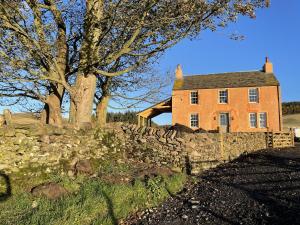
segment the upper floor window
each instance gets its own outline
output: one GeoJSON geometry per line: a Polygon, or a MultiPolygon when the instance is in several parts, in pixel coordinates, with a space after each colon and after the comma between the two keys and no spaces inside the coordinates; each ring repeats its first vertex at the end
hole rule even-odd
{"type": "Polygon", "coordinates": [[[258,103],[259,101],[259,95],[258,88],[250,88],[249,91],[249,102],[252,103],[258,103]]]}
{"type": "Polygon", "coordinates": [[[249,116],[250,127],[252,128],[256,128],[257,126],[257,117],[256,113],[250,113],[249,116]]]}
{"type": "Polygon", "coordinates": [[[219,93],[219,103],[223,103],[224,104],[228,103],[228,90],[220,90],[219,93]]]}
{"type": "Polygon", "coordinates": [[[190,126],[193,128],[198,128],[199,126],[199,115],[197,114],[191,114],[190,119],[190,126]]]}
{"type": "Polygon", "coordinates": [[[198,104],[198,92],[196,91],[192,91],[190,94],[190,103],[193,104],[198,104]]]}
{"type": "Polygon", "coordinates": [[[262,128],[267,128],[267,113],[263,112],[264,113],[259,113],[259,127],[262,128]]]}

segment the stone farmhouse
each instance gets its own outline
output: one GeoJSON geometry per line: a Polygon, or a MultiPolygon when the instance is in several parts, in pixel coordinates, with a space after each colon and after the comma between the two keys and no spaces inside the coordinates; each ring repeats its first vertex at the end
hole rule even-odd
{"type": "Polygon", "coordinates": [[[276,132],[282,130],[282,123],[281,100],[280,85],[273,72],[273,66],[267,57],[263,69],[258,71],[238,72],[202,75],[194,75],[188,76],[183,74],[180,64],[177,66],[175,74],[176,78],[173,86],[172,97],[142,111],[137,114],[140,126],[151,126],[151,118],[163,113],[168,112],[172,112],[172,125],[186,128],[194,130],[217,131],[222,132],[263,132],[272,131],[276,132]]]}

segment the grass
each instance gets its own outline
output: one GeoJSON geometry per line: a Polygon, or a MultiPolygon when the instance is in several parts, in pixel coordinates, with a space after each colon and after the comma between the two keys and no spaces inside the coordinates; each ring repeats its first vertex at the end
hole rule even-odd
{"type": "Polygon", "coordinates": [[[4,202],[0,203],[0,224],[3,225],[32,225],[48,225],[46,224],[61,225],[101,224],[105,225],[116,224],[121,220],[125,218],[132,213],[145,208],[156,206],[172,194],[174,194],[182,189],[186,179],[185,174],[176,174],[170,177],[157,176],[147,181],[137,180],[132,184],[112,184],[106,183],[99,179],[94,179],[79,177],[75,180],[71,180],[67,177],[59,177],[53,178],[73,192],[70,195],[54,201],[48,200],[44,198],[34,198],[29,194],[24,192],[16,194],[4,202]]]}

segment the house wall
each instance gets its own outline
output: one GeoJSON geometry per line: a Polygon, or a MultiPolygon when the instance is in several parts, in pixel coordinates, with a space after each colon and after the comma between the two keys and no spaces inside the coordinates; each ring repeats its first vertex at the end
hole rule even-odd
{"type": "Polygon", "coordinates": [[[224,112],[228,112],[230,116],[230,132],[251,132],[274,131],[281,131],[281,114],[280,110],[281,100],[279,87],[275,86],[268,86],[266,87],[259,87],[259,103],[249,103],[248,96],[249,87],[235,88],[227,88],[228,92],[228,104],[219,104],[219,89],[204,89],[198,90],[198,104],[194,105],[190,104],[190,94],[191,90],[174,90],[172,93],[172,125],[176,124],[190,127],[190,114],[194,113],[198,113],[199,115],[200,128],[207,130],[218,130],[219,124],[219,113],[224,112]],[[261,112],[267,112],[267,128],[250,128],[249,115],[252,112],[258,113],[261,112]]]}

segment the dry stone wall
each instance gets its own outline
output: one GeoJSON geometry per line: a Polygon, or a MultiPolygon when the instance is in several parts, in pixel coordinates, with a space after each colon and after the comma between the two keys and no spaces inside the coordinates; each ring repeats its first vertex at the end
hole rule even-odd
{"type": "Polygon", "coordinates": [[[42,172],[51,172],[51,170],[58,168],[65,162],[72,163],[72,161],[91,158],[102,159],[111,154],[117,153],[121,151],[121,144],[117,138],[111,133],[95,129],[87,131],[78,131],[70,129],[61,129],[49,126],[44,127],[26,125],[22,126],[5,126],[0,129],[0,171],[4,171],[5,173],[18,172],[24,168],[43,168],[47,171],[42,172]]]}
{"type": "Polygon", "coordinates": [[[61,129],[49,126],[36,125],[19,125],[3,126],[0,130],[0,171],[5,171],[6,173],[17,172],[23,168],[31,167],[32,168],[43,167],[49,172],[53,169],[58,168],[62,162],[71,162],[75,160],[94,158],[105,160],[113,154],[122,152],[122,157],[147,163],[156,166],[166,166],[170,167],[174,170],[181,171],[185,169],[195,175],[205,169],[213,167],[221,163],[234,159],[246,152],[251,152],[266,148],[266,133],[231,133],[227,134],[213,133],[187,133],[175,130],[169,130],[147,127],[139,127],[135,125],[122,124],[117,124],[106,130],[94,129],[82,131],[77,131],[73,129],[61,129]]]}
{"type": "Polygon", "coordinates": [[[135,125],[123,125],[122,127],[125,137],[126,144],[125,144],[129,157],[135,158],[145,162],[159,166],[163,165],[167,165],[177,170],[188,169],[192,174],[196,174],[205,169],[211,168],[219,164],[236,158],[244,153],[251,152],[266,148],[266,133],[228,133],[224,134],[218,133],[186,133],[175,130],[169,130],[147,127],[139,127],[135,125]]]}

